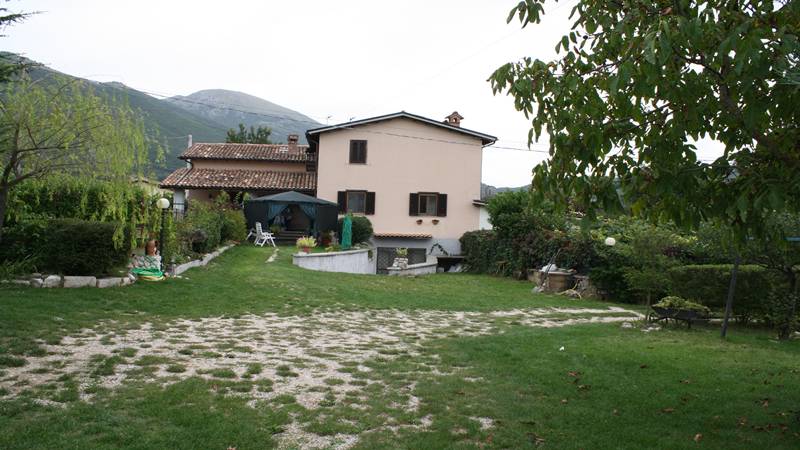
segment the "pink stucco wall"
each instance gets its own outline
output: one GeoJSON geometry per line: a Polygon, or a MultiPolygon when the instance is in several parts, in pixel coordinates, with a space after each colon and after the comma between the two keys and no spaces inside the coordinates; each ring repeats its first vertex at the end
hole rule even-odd
{"type": "Polygon", "coordinates": [[[479,209],[472,204],[472,200],[480,198],[482,147],[480,139],[403,118],[324,133],[320,135],[317,197],[336,202],[338,190],[368,190],[376,193],[375,214],[369,216],[376,233],[429,233],[436,239],[457,239],[465,232],[479,228],[479,209]],[[435,192],[448,194],[447,217],[409,216],[409,193],[435,192]],[[349,164],[349,146],[352,139],[368,141],[367,164],[349,164]],[[421,137],[426,139],[411,138],[397,135],[421,137]],[[424,222],[420,226],[416,222],[419,218],[424,222]],[[440,222],[436,225],[432,224],[434,219],[440,222]]]}

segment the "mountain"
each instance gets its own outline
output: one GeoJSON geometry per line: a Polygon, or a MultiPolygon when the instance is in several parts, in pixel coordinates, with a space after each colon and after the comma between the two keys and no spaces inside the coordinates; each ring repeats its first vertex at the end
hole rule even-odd
{"type": "Polygon", "coordinates": [[[487,201],[496,195],[500,193],[511,191],[521,191],[530,189],[530,185],[527,185],[519,187],[496,187],[482,183],[481,184],[481,200],[487,201]]]}
{"type": "Polygon", "coordinates": [[[235,128],[241,123],[258,126],[266,126],[272,129],[272,141],[277,142],[286,142],[287,134],[299,134],[301,143],[305,143],[305,131],[322,125],[321,124],[298,112],[257,97],[241,92],[218,89],[210,89],[196,92],[187,96],[176,96],[165,99],[166,102],[212,121],[223,125],[226,129],[235,128]]]}
{"type": "Polygon", "coordinates": [[[301,140],[305,139],[305,130],[321,125],[304,115],[290,109],[244,93],[224,90],[203,90],[190,95],[160,99],[117,82],[104,83],[83,79],[48,68],[33,61],[5,52],[0,52],[7,59],[20,59],[31,65],[28,72],[32,79],[62,78],[68,81],[79,80],[91,86],[96,94],[108,98],[125,99],[130,106],[142,115],[147,136],[165,145],[165,159],[163,165],[156,165],[154,169],[156,178],[163,179],[168,173],[186,164],[177,158],[186,148],[189,134],[195,142],[224,142],[228,128],[238,128],[238,124],[269,126],[273,131],[272,135],[275,142],[286,142],[286,136],[291,133],[300,134],[301,140]]]}

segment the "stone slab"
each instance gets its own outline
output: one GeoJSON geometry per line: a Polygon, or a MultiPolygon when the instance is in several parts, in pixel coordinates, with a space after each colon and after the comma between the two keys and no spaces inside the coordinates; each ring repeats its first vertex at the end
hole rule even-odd
{"type": "Polygon", "coordinates": [[[108,278],[103,278],[97,279],[96,284],[96,288],[106,288],[120,286],[123,284],[123,278],[117,277],[112,277],[108,278]]]}
{"type": "Polygon", "coordinates": [[[43,287],[48,288],[56,288],[61,286],[61,282],[62,280],[60,276],[56,275],[50,275],[45,278],[43,282],[43,287]]]}
{"type": "Polygon", "coordinates": [[[67,288],[93,287],[95,287],[97,282],[96,277],[90,276],[64,276],[64,287],[67,288]]]}

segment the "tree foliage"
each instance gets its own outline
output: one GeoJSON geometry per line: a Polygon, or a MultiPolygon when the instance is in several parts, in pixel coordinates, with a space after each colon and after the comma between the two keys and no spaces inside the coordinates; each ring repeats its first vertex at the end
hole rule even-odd
{"type": "MultiPolygon", "coordinates": [[[[23,71],[27,67],[27,63],[13,55],[3,52],[0,56],[0,82],[6,82],[23,71]]],[[[13,12],[4,7],[0,7],[0,31],[11,25],[19,23],[25,20],[35,13],[23,12],[13,12]]],[[[1,38],[5,35],[0,35],[1,38]]]]}
{"type": "Polygon", "coordinates": [[[257,127],[251,126],[248,131],[244,124],[240,123],[238,131],[231,129],[228,130],[226,138],[226,142],[231,143],[269,144],[271,144],[270,136],[272,131],[269,127],[265,127],[259,126],[257,127]]]}
{"type": "MultiPolygon", "coordinates": [[[[65,81],[55,76],[33,82],[24,76],[7,84],[0,97],[0,230],[5,218],[6,203],[12,189],[29,179],[40,179],[56,174],[111,180],[143,173],[150,165],[150,148],[141,119],[123,100],[97,97],[88,85],[81,82],[65,81]]],[[[161,151],[157,144],[154,151],[161,151]]]]}
{"type": "MultiPolygon", "coordinates": [[[[792,1],[757,1],[681,0],[672,1],[582,0],[572,9],[573,28],[556,43],[557,59],[550,61],[528,58],[501,66],[490,78],[494,92],[506,92],[515,99],[515,106],[533,121],[528,141],[538,140],[545,131],[549,136],[551,158],[534,170],[533,193],[552,196],[560,206],[571,196],[591,215],[628,206],[633,213],[654,220],[671,219],[680,226],[693,227],[708,218],[731,224],[739,238],[763,232],[769,211],[797,210],[800,206],[800,83],[792,82],[798,74],[800,3],[792,1]],[[724,144],[723,155],[711,163],[698,160],[696,143],[705,137],[724,144]]],[[[524,0],[511,10],[508,21],[517,17],[523,26],[541,22],[546,0],[524,0]]]]}

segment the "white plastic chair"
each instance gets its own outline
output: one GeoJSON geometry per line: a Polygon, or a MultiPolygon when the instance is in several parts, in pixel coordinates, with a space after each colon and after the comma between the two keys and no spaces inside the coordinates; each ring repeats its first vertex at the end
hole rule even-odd
{"type": "Polygon", "coordinates": [[[258,246],[263,247],[266,243],[270,243],[273,247],[277,247],[272,233],[263,231],[262,226],[260,222],[255,222],[256,229],[255,234],[256,236],[254,244],[258,246]]]}

